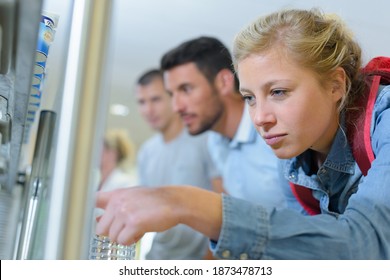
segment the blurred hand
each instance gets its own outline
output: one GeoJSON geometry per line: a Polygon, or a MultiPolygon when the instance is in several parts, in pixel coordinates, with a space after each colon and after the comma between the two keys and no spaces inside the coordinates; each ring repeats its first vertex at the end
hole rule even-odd
{"type": "Polygon", "coordinates": [[[96,233],[107,236],[113,241],[124,245],[128,245],[136,242],[147,232],[159,232],[164,231],[180,223],[185,224],[200,232],[214,240],[218,239],[222,223],[222,202],[221,195],[215,192],[207,191],[198,187],[186,186],[167,186],[154,188],[135,187],[120,189],[109,192],[99,192],[97,195],[97,202],[96,207],[104,209],[103,215],[97,219],[96,233]]]}
{"type": "Polygon", "coordinates": [[[109,192],[98,192],[96,207],[104,209],[104,214],[98,218],[98,222],[95,233],[109,236],[111,240],[124,245],[128,245],[136,242],[147,232],[157,232],[166,230],[178,224],[177,210],[175,202],[169,187],[151,188],[134,187],[130,188],[119,189],[109,192]]]}

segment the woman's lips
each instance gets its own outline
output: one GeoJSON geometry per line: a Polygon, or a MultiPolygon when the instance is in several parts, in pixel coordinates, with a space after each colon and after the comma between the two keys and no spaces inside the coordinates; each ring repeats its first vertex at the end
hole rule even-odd
{"type": "Polygon", "coordinates": [[[263,136],[264,139],[267,145],[272,146],[273,146],[281,142],[286,135],[287,134],[281,134],[277,135],[269,135],[263,136]]]}

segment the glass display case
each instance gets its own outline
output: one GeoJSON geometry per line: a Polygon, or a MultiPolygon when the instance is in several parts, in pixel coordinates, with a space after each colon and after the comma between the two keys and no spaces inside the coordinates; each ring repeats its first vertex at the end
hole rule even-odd
{"type": "Polygon", "coordinates": [[[106,97],[109,70],[108,56],[110,45],[110,21],[112,1],[85,0],[69,1],[43,0],[0,0],[0,133],[1,137],[0,162],[0,259],[87,259],[93,222],[94,194],[97,187],[96,178],[102,137],[107,107],[106,97]]]}

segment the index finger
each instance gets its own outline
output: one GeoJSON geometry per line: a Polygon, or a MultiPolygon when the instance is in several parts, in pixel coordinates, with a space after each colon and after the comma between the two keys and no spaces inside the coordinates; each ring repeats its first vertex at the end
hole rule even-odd
{"type": "Polygon", "coordinates": [[[96,207],[99,208],[104,209],[106,208],[111,196],[111,193],[109,192],[105,192],[99,191],[101,192],[97,192],[96,197],[96,207]]]}

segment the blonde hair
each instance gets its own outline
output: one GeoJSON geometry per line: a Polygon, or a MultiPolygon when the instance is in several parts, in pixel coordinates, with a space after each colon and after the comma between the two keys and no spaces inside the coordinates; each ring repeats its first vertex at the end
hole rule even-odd
{"type": "Polygon", "coordinates": [[[233,54],[234,67],[237,69],[237,63],[246,58],[252,54],[263,53],[275,48],[278,48],[297,63],[314,71],[320,78],[320,82],[324,83],[332,72],[339,67],[343,68],[346,74],[346,78],[345,93],[339,105],[339,110],[341,110],[350,104],[357,96],[361,94],[364,83],[363,79],[360,73],[361,63],[361,48],[353,38],[352,34],[346,27],[340,18],[334,15],[325,15],[317,9],[305,10],[282,10],[260,18],[255,21],[242,30],[236,37],[234,41],[233,54]]]}
{"type": "Polygon", "coordinates": [[[104,143],[106,146],[108,148],[116,151],[118,156],[118,160],[117,162],[119,167],[125,167],[125,166],[133,163],[135,154],[135,150],[134,145],[126,131],[122,129],[111,129],[106,132],[104,139],[104,143]]]}

